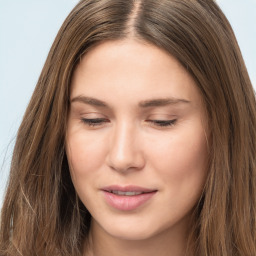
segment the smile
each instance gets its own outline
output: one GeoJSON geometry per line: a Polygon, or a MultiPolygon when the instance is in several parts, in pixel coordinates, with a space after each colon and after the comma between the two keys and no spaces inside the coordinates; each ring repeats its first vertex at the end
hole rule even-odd
{"type": "Polygon", "coordinates": [[[109,192],[117,195],[130,196],[139,195],[144,193],[146,192],[138,192],[132,191],[134,192],[130,191],[125,192],[123,191],[111,191],[109,192]]]}
{"type": "Polygon", "coordinates": [[[150,200],[157,192],[157,190],[148,189],[135,186],[128,186],[124,187],[116,186],[109,186],[111,187],[107,187],[102,190],[104,197],[106,203],[112,208],[114,208],[121,211],[131,211],[136,209],[150,201],[150,200]]]}

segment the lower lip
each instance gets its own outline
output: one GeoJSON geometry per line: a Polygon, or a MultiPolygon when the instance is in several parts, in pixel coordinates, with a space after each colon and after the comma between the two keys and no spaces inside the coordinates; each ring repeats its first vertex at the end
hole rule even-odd
{"type": "Polygon", "coordinates": [[[144,204],[153,197],[156,193],[156,191],[148,193],[144,193],[139,195],[130,196],[126,196],[118,195],[105,191],[103,191],[105,199],[110,206],[112,206],[112,207],[122,211],[129,211],[134,210],[144,204]]]}

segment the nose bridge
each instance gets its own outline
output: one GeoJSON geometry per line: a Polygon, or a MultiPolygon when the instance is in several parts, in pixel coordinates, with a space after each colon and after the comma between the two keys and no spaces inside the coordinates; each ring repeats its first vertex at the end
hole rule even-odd
{"type": "Polygon", "coordinates": [[[141,149],[138,143],[139,132],[135,125],[131,122],[127,120],[123,120],[117,123],[113,129],[111,138],[110,139],[109,161],[109,165],[114,169],[120,171],[124,171],[133,168],[137,169],[142,167],[144,162],[141,149]]]}

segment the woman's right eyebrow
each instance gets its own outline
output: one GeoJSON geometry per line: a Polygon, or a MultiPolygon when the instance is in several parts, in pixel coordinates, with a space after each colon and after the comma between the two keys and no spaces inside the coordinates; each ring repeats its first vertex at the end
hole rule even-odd
{"type": "Polygon", "coordinates": [[[104,103],[106,102],[90,97],[88,97],[80,95],[75,97],[70,100],[71,103],[76,102],[78,102],[86,104],[95,106],[100,107],[108,107],[107,103],[104,103]]]}

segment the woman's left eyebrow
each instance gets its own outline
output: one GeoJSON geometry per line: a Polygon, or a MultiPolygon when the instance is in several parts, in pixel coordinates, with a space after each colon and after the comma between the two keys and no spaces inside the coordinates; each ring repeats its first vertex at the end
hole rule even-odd
{"type": "Polygon", "coordinates": [[[164,106],[168,105],[181,104],[181,103],[188,104],[191,102],[185,99],[173,98],[161,98],[159,99],[152,99],[143,101],[139,103],[139,106],[143,108],[152,107],[164,106]]]}

